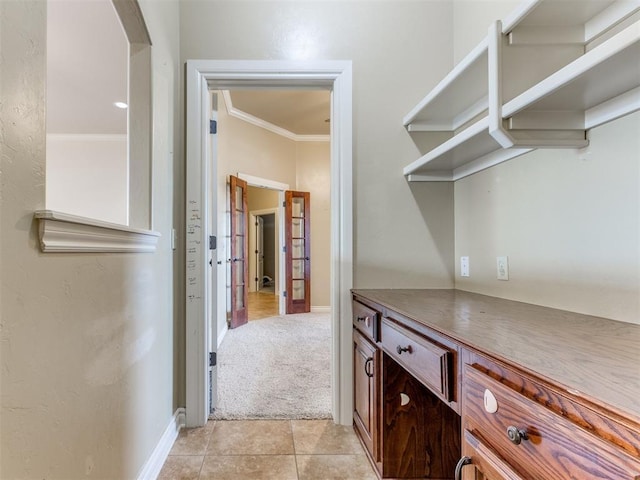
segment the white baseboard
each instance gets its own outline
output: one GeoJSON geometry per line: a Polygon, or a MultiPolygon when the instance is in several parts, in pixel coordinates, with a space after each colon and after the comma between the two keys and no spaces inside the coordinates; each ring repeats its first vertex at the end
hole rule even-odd
{"type": "Polygon", "coordinates": [[[178,408],[172,417],[163,434],[151,455],[143,467],[137,478],[139,480],[155,480],[158,476],[179,433],[180,429],[185,426],[186,416],[184,408],[178,408]]]}
{"type": "Polygon", "coordinates": [[[331,313],[331,307],[329,306],[311,306],[311,310],[310,308],[311,313],[331,313]]]}

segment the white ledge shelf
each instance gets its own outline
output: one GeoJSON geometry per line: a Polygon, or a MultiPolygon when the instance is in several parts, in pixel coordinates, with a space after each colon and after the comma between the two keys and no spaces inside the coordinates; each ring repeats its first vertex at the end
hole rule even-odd
{"type": "Polygon", "coordinates": [[[39,210],[35,212],[34,217],[39,220],[39,229],[40,247],[43,252],[90,253],[105,252],[151,253],[155,251],[160,234],[159,232],[130,227],[50,210],[39,210]]]}
{"type": "MultiPolygon", "coordinates": [[[[620,32],[556,72],[504,105],[502,113],[505,118],[519,114],[523,117],[532,112],[539,117],[542,112],[549,112],[549,117],[553,118],[557,112],[584,112],[585,122],[581,125],[573,125],[572,128],[589,129],[638,110],[638,87],[640,83],[640,20],[620,32]],[[617,102],[617,108],[608,108],[609,115],[601,114],[598,119],[586,123],[590,110],[615,99],[623,94],[627,100],[617,102]],[[628,93],[636,90],[636,95],[628,93]]],[[[515,116],[512,127],[516,126],[519,118],[515,116]]]]}
{"type": "Polygon", "coordinates": [[[451,131],[454,135],[405,167],[403,173],[409,181],[455,181],[538,148],[582,148],[588,145],[587,130],[640,110],[640,12],[640,0],[582,0],[576,3],[557,0],[524,0],[504,22],[497,21],[490,26],[488,35],[404,117],[403,122],[409,132],[451,131]],[[530,59],[538,59],[533,69],[530,59]]]}
{"type": "Polygon", "coordinates": [[[418,103],[414,109],[405,116],[403,123],[409,132],[430,131],[454,131],[487,109],[488,73],[488,41],[486,37],[482,42],[471,51],[448,75],[443,78],[433,90],[418,103]]]}

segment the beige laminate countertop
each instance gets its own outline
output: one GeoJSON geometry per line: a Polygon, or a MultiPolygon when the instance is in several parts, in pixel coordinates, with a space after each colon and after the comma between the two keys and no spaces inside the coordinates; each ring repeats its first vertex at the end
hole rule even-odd
{"type": "Polygon", "coordinates": [[[421,289],[355,289],[354,293],[423,324],[459,342],[529,371],[540,377],[561,385],[574,395],[582,396],[598,404],[604,403],[636,421],[640,421],[640,325],[627,323],[457,290],[421,289]]]}

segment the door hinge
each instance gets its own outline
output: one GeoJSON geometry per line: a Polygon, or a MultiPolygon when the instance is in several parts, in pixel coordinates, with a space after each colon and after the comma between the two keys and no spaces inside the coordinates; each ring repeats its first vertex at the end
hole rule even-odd
{"type": "Polygon", "coordinates": [[[283,201],[282,206],[285,207],[286,207],[286,201],[283,201]]]}
{"type": "Polygon", "coordinates": [[[216,366],[217,362],[217,353],[215,352],[210,352],[209,357],[209,366],[212,367],[216,366]]]}
{"type": "Polygon", "coordinates": [[[283,246],[282,249],[283,253],[286,253],[286,246],[283,246]]]}
{"type": "Polygon", "coordinates": [[[283,293],[283,297],[287,298],[285,297],[287,297],[287,293],[285,290],[283,293]]]}
{"type": "Polygon", "coordinates": [[[210,120],[210,126],[209,133],[212,134],[216,134],[217,132],[217,121],[213,120],[210,120]]]}
{"type": "Polygon", "coordinates": [[[216,249],[217,241],[216,236],[209,236],[209,248],[210,250],[214,250],[216,249]]]}
{"type": "Polygon", "coordinates": [[[254,280],[256,282],[258,282],[259,279],[257,278],[259,277],[255,277],[254,280]]]}
{"type": "Polygon", "coordinates": [[[260,252],[257,250],[255,250],[254,253],[257,254],[260,252]]]}

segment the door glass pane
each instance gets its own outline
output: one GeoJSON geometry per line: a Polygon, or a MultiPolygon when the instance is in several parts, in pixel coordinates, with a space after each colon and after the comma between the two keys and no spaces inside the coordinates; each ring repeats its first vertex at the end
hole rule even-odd
{"type": "Polygon", "coordinates": [[[292,278],[297,279],[304,279],[305,271],[305,260],[293,260],[292,263],[292,278]]]}
{"type": "Polygon", "coordinates": [[[293,239],[292,242],[292,258],[303,258],[304,256],[304,239],[293,239]]]}
{"type": "Polygon", "coordinates": [[[292,219],[292,237],[295,238],[303,238],[304,236],[304,220],[300,219],[294,219],[296,218],[292,219]]]}
{"type": "Polygon", "coordinates": [[[236,236],[235,239],[235,257],[237,258],[241,258],[241,260],[244,256],[244,236],[236,236]]]}
{"type": "Polygon", "coordinates": [[[236,287],[236,309],[240,309],[244,308],[244,287],[243,285],[239,285],[237,286],[236,287]]]}
{"type": "Polygon", "coordinates": [[[295,300],[304,300],[305,294],[305,284],[304,280],[293,280],[293,290],[292,299],[295,300]]]}
{"type": "Polygon", "coordinates": [[[293,198],[292,199],[292,216],[295,217],[304,217],[304,198],[302,197],[295,197],[293,198]]]}
{"type": "Polygon", "coordinates": [[[238,235],[244,235],[244,215],[240,213],[237,213],[234,215],[235,219],[235,234],[238,235]]]}
{"type": "Polygon", "coordinates": [[[235,191],[236,198],[236,202],[235,209],[239,211],[243,211],[243,188],[238,186],[236,186],[236,193],[235,191]]]}
{"type": "Polygon", "coordinates": [[[242,285],[244,281],[243,271],[244,267],[244,263],[241,259],[237,261],[233,262],[234,273],[235,277],[235,283],[238,285],[242,285]]]}

